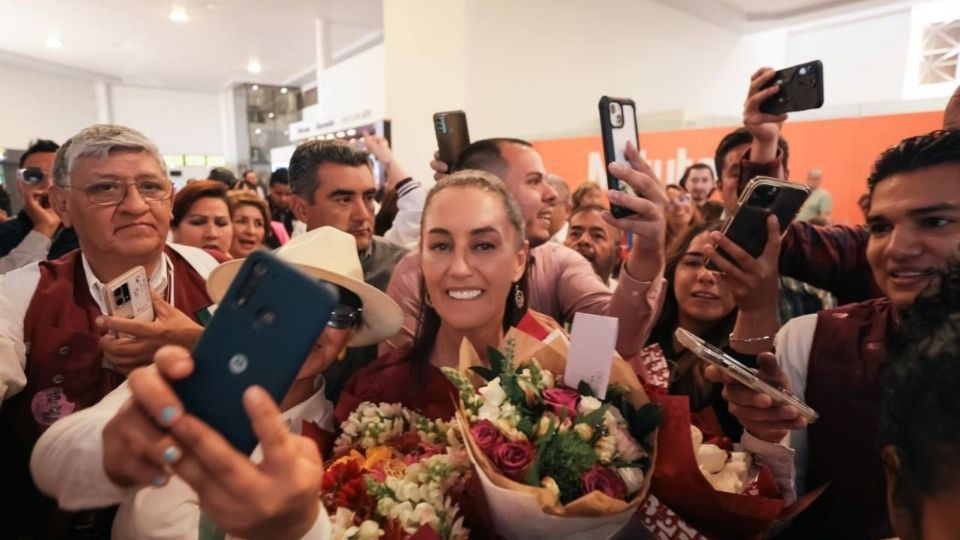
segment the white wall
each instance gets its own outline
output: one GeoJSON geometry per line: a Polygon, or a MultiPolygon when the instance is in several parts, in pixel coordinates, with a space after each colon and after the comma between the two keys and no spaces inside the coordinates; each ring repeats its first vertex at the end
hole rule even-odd
{"type": "Polygon", "coordinates": [[[93,81],[69,77],[7,65],[0,63],[0,102],[4,110],[0,114],[0,146],[25,150],[30,139],[45,138],[62,142],[84,127],[98,121],[93,81]]]}
{"type": "Polygon", "coordinates": [[[322,100],[317,106],[304,110],[304,121],[322,118],[340,118],[346,115],[361,113],[369,109],[373,121],[381,119],[385,116],[385,47],[380,44],[325,69],[319,76],[320,95],[322,100]]]}
{"type": "Polygon", "coordinates": [[[95,79],[54,73],[47,69],[33,69],[0,63],[0,102],[4,105],[0,119],[0,146],[25,149],[29,140],[40,137],[49,138],[61,143],[85,127],[106,119],[140,130],[155,142],[164,154],[225,154],[223,122],[218,94],[180,91],[106,84],[106,98],[98,109],[95,79]]]}
{"type": "Polygon", "coordinates": [[[910,34],[910,9],[904,9],[893,12],[809,29],[788,32],[786,43],[786,65],[793,65],[819,58],[824,64],[825,106],[833,106],[902,100],[910,34]]]}
{"type": "Polygon", "coordinates": [[[202,93],[117,85],[111,87],[112,121],[116,123],[137,129],[155,142],[163,154],[204,154],[225,155],[225,150],[219,96],[215,93],[202,93]]]}

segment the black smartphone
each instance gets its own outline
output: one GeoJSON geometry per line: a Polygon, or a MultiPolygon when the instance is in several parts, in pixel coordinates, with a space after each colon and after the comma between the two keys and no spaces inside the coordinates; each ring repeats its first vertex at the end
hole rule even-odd
{"type": "MultiPolygon", "coordinates": [[[[637,126],[634,101],[627,98],[618,98],[603,96],[599,102],[599,110],[602,142],[606,166],[613,162],[618,162],[630,167],[625,155],[626,143],[631,140],[635,147],[639,149],[637,126]]],[[[607,190],[618,190],[635,196],[636,194],[630,186],[613,176],[607,171],[607,190]]],[[[618,218],[629,216],[635,212],[619,206],[611,205],[611,213],[618,218]]]]}
{"type": "Polygon", "coordinates": [[[258,444],[242,402],[242,394],[251,385],[261,385],[278,404],[285,395],[325,327],[338,301],[338,292],[333,286],[314,279],[265,251],[256,251],[247,257],[193,351],[195,369],[189,377],[173,383],[173,388],[182,401],[186,411],[203,420],[219,432],[239,451],[250,454],[258,444]]]}
{"type": "Polygon", "coordinates": [[[779,70],[772,79],[765,84],[764,89],[779,83],[780,91],[760,104],[761,113],[776,114],[820,108],[824,102],[823,67],[820,59],[779,70]]]}
{"type": "Polygon", "coordinates": [[[439,159],[451,168],[463,151],[470,143],[470,139],[465,112],[459,110],[455,111],[439,112],[433,115],[434,126],[436,135],[439,153],[439,159]]]}
{"type": "MultiPolygon", "coordinates": [[[[747,186],[739,200],[737,210],[725,223],[721,230],[722,233],[752,256],[757,257],[762,254],[767,242],[767,218],[771,213],[777,216],[781,232],[785,231],[788,225],[794,220],[810,193],[810,189],[805,185],[792,183],[768,177],[755,177],[747,186]]],[[[718,248],[718,254],[737,264],[724,250],[718,248]]],[[[711,270],[719,270],[709,259],[705,265],[711,270]]]]}

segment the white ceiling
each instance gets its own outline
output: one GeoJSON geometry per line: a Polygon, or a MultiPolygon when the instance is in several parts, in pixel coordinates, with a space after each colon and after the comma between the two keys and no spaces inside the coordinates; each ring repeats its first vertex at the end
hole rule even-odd
{"type": "Polygon", "coordinates": [[[799,24],[834,17],[855,16],[875,10],[886,10],[904,8],[929,0],[653,0],[738,33],[746,33],[799,24]]]}
{"type": "Polygon", "coordinates": [[[382,37],[382,0],[0,0],[0,21],[4,22],[0,36],[0,59],[61,66],[128,84],[207,91],[220,90],[235,82],[255,82],[277,84],[293,84],[311,78],[316,62],[316,20],[321,17],[329,23],[329,49],[333,59],[359,45],[382,37]],[[180,23],[170,20],[169,14],[174,4],[185,6],[190,21],[180,23]],[[247,63],[254,58],[259,60],[263,71],[256,75],[246,72],[247,63]],[[55,35],[64,43],[60,50],[47,47],[47,40],[55,35]]]}

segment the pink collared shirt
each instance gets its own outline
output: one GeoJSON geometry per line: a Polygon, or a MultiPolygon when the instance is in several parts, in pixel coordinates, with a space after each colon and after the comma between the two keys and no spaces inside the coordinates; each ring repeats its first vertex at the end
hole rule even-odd
{"type": "MultiPolygon", "coordinates": [[[[619,334],[617,350],[624,358],[629,358],[642,349],[659,314],[666,288],[666,282],[662,275],[649,282],[641,282],[630,277],[625,269],[621,272],[619,282],[613,291],[601,281],[588,261],[575,251],[560,244],[546,243],[531,250],[531,262],[528,270],[529,292],[529,308],[549,316],[560,322],[570,322],[577,311],[619,318],[619,334]]],[[[421,281],[419,251],[412,251],[396,265],[386,293],[399,304],[404,312],[404,325],[399,334],[384,343],[381,353],[400,347],[412,341],[416,333],[421,281]]],[[[459,353],[458,347],[438,341],[433,356],[457,358],[459,353]]]]}

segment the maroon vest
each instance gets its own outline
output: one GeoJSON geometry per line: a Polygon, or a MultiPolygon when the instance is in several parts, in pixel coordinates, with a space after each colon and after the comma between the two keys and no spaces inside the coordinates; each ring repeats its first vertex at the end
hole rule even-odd
{"type": "MultiPolygon", "coordinates": [[[[115,371],[103,367],[103,356],[99,344],[100,334],[93,323],[101,312],[89,291],[79,250],[75,250],[58,259],[41,262],[39,283],[25,314],[23,340],[27,347],[25,371],[27,382],[23,390],[3,404],[0,414],[0,443],[6,446],[1,454],[5,461],[0,467],[2,478],[15,478],[3,491],[11,488],[30,500],[29,515],[17,516],[28,521],[35,535],[57,537],[87,526],[61,514],[49,515],[50,503],[29,494],[36,493],[27,472],[29,455],[37,439],[55,420],[96,403],[123,381],[123,377],[115,371]]],[[[205,281],[181,255],[168,247],[164,249],[174,265],[174,306],[198,322],[197,313],[212,304],[205,287],[205,281]]]]}
{"type": "Polygon", "coordinates": [[[882,298],[820,312],[810,354],[805,400],[820,414],[820,419],[809,427],[809,460],[806,484],[810,489],[829,482],[829,487],[801,519],[802,527],[823,527],[823,534],[808,538],[876,539],[894,537],[887,510],[884,478],[878,446],[879,428],[883,395],[879,370],[885,359],[887,338],[894,324],[894,310],[888,298],[882,298]]]}

